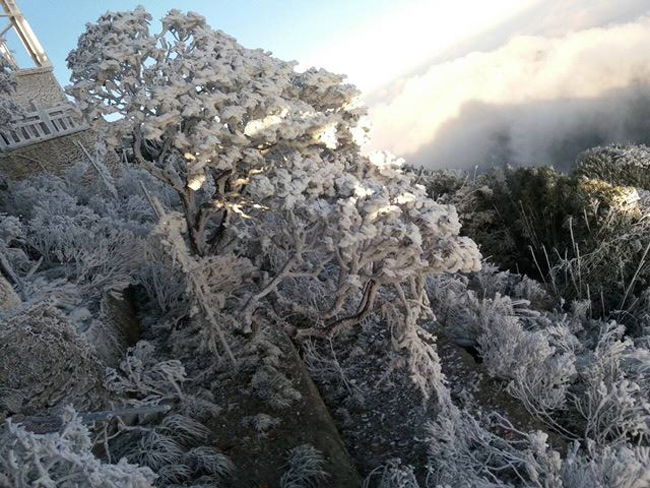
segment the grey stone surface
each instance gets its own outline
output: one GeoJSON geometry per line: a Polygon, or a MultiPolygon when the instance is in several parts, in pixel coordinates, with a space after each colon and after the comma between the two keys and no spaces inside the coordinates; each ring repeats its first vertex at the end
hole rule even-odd
{"type": "Polygon", "coordinates": [[[0,274],[0,312],[8,310],[17,307],[21,304],[21,300],[10,283],[0,274]]]}
{"type": "Polygon", "coordinates": [[[34,68],[32,69],[21,70],[17,72],[17,86],[13,98],[18,105],[27,111],[33,111],[38,107],[47,108],[52,107],[68,101],[63,90],[56,79],[51,68],[34,68]]]}

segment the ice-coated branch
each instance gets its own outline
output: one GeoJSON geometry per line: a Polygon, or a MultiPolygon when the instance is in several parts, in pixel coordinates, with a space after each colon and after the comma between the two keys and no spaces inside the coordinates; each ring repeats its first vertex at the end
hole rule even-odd
{"type": "MultiPolygon", "coordinates": [[[[150,405],[139,407],[124,407],[106,411],[88,412],[78,412],[79,417],[83,423],[89,424],[108,421],[114,418],[135,415],[147,415],[155,413],[164,413],[171,409],[170,405],[163,404],[161,405],[150,405]]],[[[39,433],[55,432],[59,431],[64,424],[65,420],[64,416],[34,416],[30,417],[26,417],[17,422],[27,430],[39,433]]]]}

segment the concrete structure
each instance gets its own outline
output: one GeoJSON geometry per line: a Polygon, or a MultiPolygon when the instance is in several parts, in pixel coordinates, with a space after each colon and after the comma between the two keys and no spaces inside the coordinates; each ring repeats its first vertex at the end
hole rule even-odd
{"type": "Polygon", "coordinates": [[[9,22],[0,32],[0,51],[16,68],[17,84],[14,101],[26,112],[13,130],[0,130],[0,172],[14,179],[22,179],[36,172],[45,171],[60,174],[71,164],[86,158],[79,144],[90,149],[94,145],[95,137],[90,128],[67,98],[63,90],[54,76],[51,62],[26,20],[13,0],[0,0],[4,13],[1,17],[9,22]],[[18,66],[15,59],[6,45],[4,35],[13,28],[36,67],[24,69],[18,66]]]}

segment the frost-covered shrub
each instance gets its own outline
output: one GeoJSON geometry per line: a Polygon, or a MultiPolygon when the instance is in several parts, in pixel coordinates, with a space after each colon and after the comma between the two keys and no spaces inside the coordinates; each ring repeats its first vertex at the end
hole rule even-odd
{"type": "Polygon", "coordinates": [[[525,487],[533,486],[547,488],[561,487],[570,488],[586,488],[594,486],[625,488],[640,488],[646,485],[650,479],[650,450],[646,447],[641,447],[629,445],[609,446],[599,449],[590,441],[583,449],[576,441],[569,449],[565,457],[548,446],[548,436],[541,432],[526,433],[518,430],[500,416],[479,420],[466,413],[455,408],[444,412],[429,426],[429,475],[428,486],[448,486],[472,488],[525,487]]]}
{"type": "Polygon", "coordinates": [[[136,276],[136,281],[143,289],[150,303],[155,310],[154,314],[157,322],[163,322],[167,319],[177,322],[190,314],[191,301],[187,296],[188,287],[185,274],[178,272],[171,257],[161,249],[157,239],[149,238],[145,245],[145,262],[139,269],[136,276]]]}
{"type": "Polygon", "coordinates": [[[576,174],[592,179],[598,179],[617,186],[630,186],[646,190],[650,189],[650,179],[648,175],[650,168],[650,148],[643,145],[609,145],[609,146],[591,148],[577,157],[576,174]]]}
{"type": "Polygon", "coordinates": [[[10,188],[2,210],[13,214],[0,217],[0,254],[5,257],[13,269],[12,280],[25,301],[49,303],[63,312],[82,338],[86,340],[99,358],[115,366],[132,338],[127,336],[134,318],[115,312],[115,300],[125,304],[133,297],[144,302],[149,323],[159,321],[163,330],[187,316],[188,308],[182,276],[175,273],[169,259],[148,259],[162,255],[158,242],[147,238],[157,220],[146,194],[169,203],[172,199],[159,182],[142,170],[130,167],[123,167],[111,193],[97,182],[88,182],[85,175],[92,170],[88,164],[78,163],[67,170],[64,177],[40,174],[19,182],[8,182],[10,188]],[[164,308],[156,309],[155,304],[163,304],[164,308]]]}
{"type": "Polygon", "coordinates": [[[7,213],[10,210],[13,215],[20,219],[27,220],[33,217],[33,211],[39,203],[52,203],[54,212],[56,209],[69,207],[74,198],[71,193],[65,179],[51,174],[44,173],[33,176],[20,182],[9,182],[8,200],[5,203],[7,213]]]}
{"type": "MultiPolygon", "coordinates": [[[[527,328],[521,318],[534,316],[532,311],[526,309],[518,310],[510,298],[502,296],[497,292],[492,299],[478,300],[473,293],[469,290],[466,300],[451,317],[448,323],[452,336],[456,333],[456,341],[461,345],[476,344],[484,365],[489,374],[509,381],[508,390],[514,396],[520,399],[531,413],[543,413],[560,408],[564,405],[568,388],[575,376],[575,353],[570,347],[564,348],[555,347],[553,335],[564,334],[569,332],[558,327],[533,329],[527,328]]],[[[520,304],[526,306],[527,302],[520,304]]]]}
{"type": "Polygon", "coordinates": [[[509,486],[508,481],[512,482],[517,480],[518,475],[525,472],[524,463],[524,454],[520,453],[517,444],[499,436],[487,429],[475,418],[466,412],[453,408],[443,410],[428,427],[428,435],[430,479],[432,486],[445,485],[463,487],[488,487],[509,486]]]}
{"type": "Polygon", "coordinates": [[[148,468],[129,463],[124,457],[114,464],[103,462],[92,453],[93,445],[90,432],[73,408],[67,408],[63,415],[63,425],[60,432],[48,434],[35,434],[26,430],[22,425],[9,422],[0,428],[0,485],[15,488],[25,488],[37,486],[67,488],[85,487],[92,488],[152,488],[156,475],[148,468]]]}
{"type": "Polygon", "coordinates": [[[207,425],[219,415],[220,409],[213,401],[213,397],[209,392],[198,390],[191,394],[182,391],[182,386],[186,379],[186,373],[180,361],[163,357],[161,351],[150,342],[141,341],[131,348],[117,370],[109,368],[105,379],[106,388],[115,394],[121,403],[138,407],[147,406],[165,406],[172,411],[165,414],[151,415],[136,422],[117,421],[115,432],[110,431],[103,442],[109,456],[126,458],[130,462],[149,468],[158,475],[155,486],[218,486],[234,472],[234,466],[228,457],[213,447],[214,440],[207,425]]]}
{"type": "Polygon", "coordinates": [[[470,291],[466,304],[467,308],[459,308],[465,313],[453,319],[451,332],[456,323],[456,331],[462,325],[466,332],[460,336],[461,344],[471,343],[473,337],[488,373],[509,382],[509,391],[521,400],[531,412],[545,412],[562,407],[566,399],[567,389],[575,375],[575,356],[572,351],[556,350],[549,341],[548,333],[545,329],[535,330],[526,330],[523,325],[510,298],[501,296],[497,293],[493,299],[477,300],[470,291]]]}
{"type": "Polygon", "coordinates": [[[582,352],[579,339],[575,335],[583,326],[574,324],[566,315],[560,315],[547,310],[531,308],[531,303],[524,298],[514,298],[500,294],[508,291],[515,296],[525,296],[535,299],[538,306],[548,307],[548,296],[540,292],[540,287],[526,277],[501,272],[496,268],[486,265],[481,271],[466,277],[438,277],[431,280],[429,286],[432,308],[446,335],[461,347],[475,348],[488,375],[507,383],[506,391],[521,402],[529,413],[558,429],[555,416],[565,412],[570,389],[575,383],[577,376],[576,368],[577,354],[582,352]],[[485,298],[477,297],[480,292],[485,298]]]}
{"type": "Polygon", "coordinates": [[[599,450],[591,443],[587,443],[586,453],[581,453],[576,442],[561,465],[560,475],[565,487],[587,488],[593,486],[610,486],[618,488],[640,488],[650,483],[650,448],[631,445],[606,446],[599,450]]]}
{"type": "Polygon", "coordinates": [[[393,459],[388,461],[385,465],[379,467],[372,471],[366,478],[363,484],[363,488],[377,487],[378,488],[421,488],[414,474],[414,470],[412,466],[402,466],[400,459],[393,459]]]}
{"type": "Polygon", "coordinates": [[[447,170],[431,171],[419,169],[419,181],[426,189],[428,195],[439,203],[455,205],[462,225],[461,234],[472,238],[480,247],[484,256],[504,267],[509,268],[511,256],[516,250],[515,237],[508,228],[502,225],[503,217],[500,213],[500,208],[493,203],[499,198],[499,189],[505,176],[502,171],[496,169],[487,174],[470,174],[460,170],[447,170]]]}
{"type": "MultiPolygon", "coordinates": [[[[490,262],[483,262],[480,270],[469,275],[468,287],[472,289],[480,298],[493,298],[498,294],[516,299],[522,300],[521,305],[528,301],[528,309],[536,310],[552,308],[553,303],[553,299],[541,283],[524,275],[504,270],[490,262]]],[[[520,315],[524,312],[519,305],[520,315]]]]}
{"type": "MultiPolygon", "coordinates": [[[[462,184],[446,184],[449,192],[443,201],[464,202],[466,194],[481,194],[480,198],[469,199],[473,203],[465,209],[457,202],[465,223],[463,232],[477,242],[483,254],[496,264],[511,271],[525,274],[541,281],[556,300],[592,300],[594,314],[605,316],[620,309],[624,310],[629,319],[633,311],[628,309],[648,283],[646,260],[648,225],[648,208],[643,203],[638,189],[615,182],[611,183],[579,172],[567,176],[550,168],[518,168],[505,170],[503,174],[487,175],[474,179],[464,179],[462,184]],[[482,218],[482,213],[492,211],[492,219],[488,222],[482,218]],[[486,185],[490,191],[481,190],[486,185]]],[[[441,177],[437,173],[421,175],[425,185],[435,189],[441,177]]]]}
{"type": "MultiPolygon", "coordinates": [[[[13,239],[22,249],[43,260],[42,268],[57,267],[68,280],[79,286],[81,292],[97,295],[112,289],[123,289],[131,283],[131,276],[143,261],[143,241],[129,229],[127,214],[117,218],[111,214],[99,214],[75,196],[74,185],[60,177],[44,174],[13,184],[9,204],[13,213],[21,217],[22,233],[13,239]]],[[[148,219],[153,222],[151,214],[148,219]]]]}
{"type": "Polygon", "coordinates": [[[93,353],[90,346],[78,336],[75,328],[60,311],[46,303],[26,303],[21,307],[13,309],[0,315],[0,369],[0,411],[15,413],[32,414],[60,407],[69,403],[82,410],[98,410],[107,404],[108,395],[102,386],[103,366],[93,353]]]}
{"type": "MultiPolygon", "coordinates": [[[[476,231],[467,233],[481,246],[482,253],[503,268],[533,276],[539,271],[535,259],[542,266],[546,265],[543,248],[550,254],[556,247],[561,254],[566,249],[572,249],[571,234],[568,224],[569,217],[574,216],[574,226],[582,222],[583,206],[577,197],[578,193],[578,179],[563,175],[552,168],[542,167],[540,168],[526,168],[506,169],[503,174],[488,178],[485,182],[479,181],[477,185],[488,184],[491,191],[483,193],[482,199],[478,201],[475,212],[494,211],[493,219],[484,225],[475,226],[476,231]],[[531,254],[530,246],[535,254],[531,254]]],[[[579,239],[583,234],[574,227],[575,234],[579,239]]]]}
{"type": "Polygon", "coordinates": [[[228,457],[213,448],[203,446],[192,449],[185,454],[185,460],[191,467],[195,473],[202,473],[206,476],[216,477],[217,479],[229,476],[234,472],[234,466],[228,457]]]}
{"type": "Polygon", "coordinates": [[[636,439],[647,443],[650,435],[650,403],[647,398],[650,387],[650,350],[641,347],[637,348],[630,339],[624,337],[624,327],[613,322],[601,325],[593,350],[586,354],[582,366],[578,371],[583,388],[574,396],[575,407],[582,419],[581,426],[584,430],[586,438],[592,439],[599,446],[608,444],[613,445],[636,439]]]}
{"type": "Polygon", "coordinates": [[[243,425],[254,430],[259,438],[266,437],[269,430],[280,424],[282,420],[263,413],[261,413],[254,416],[247,416],[242,419],[242,425],[243,425]]]}
{"type": "Polygon", "coordinates": [[[233,475],[235,467],[229,458],[211,445],[214,441],[210,436],[210,430],[195,418],[179,413],[172,412],[161,419],[154,419],[136,426],[120,425],[118,432],[108,439],[106,445],[111,454],[123,457],[130,462],[147,467],[157,474],[156,486],[209,486],[221,486],[222,482],[233,475]]]}
{"type": "Polygon", "coordinates": [[[33,265],[25,252],[26,242],[26,231],[24,226],[20,219],[14,216],[5,214],[0,212],[0,256],[0,267],[3,273],[11,274],[14,273],[23,274],[28,272],[33,265]]]}
{"type": "Polygon", "coordinates": [[[283,474],[280,481],[281,488],[315,488],[321,485],[330,475],[324,470],[325,462],[325,458],[321,452],[310,444],[304,444],[291,449],[288,455],[287,465],[287,469],[283,474]]]}
{"type": "Polygon", "coordinates": [[[251,385],[254,393],[266,404],[275,409],[287,408],[303,397],[298,390],[294,387],[291,380],[279,370],[271,366],[267,366],[258,369],[253,375],[251,379],[251,385]]]}
{"type": "Polygon", "coordinates": [[[511,393],[522,401],[529,411],[543,413],[563,407],[566,400],[567,390],[575,376],[575,355],[570,351],[557,351],[549,342],[544,331],[525,331],[517,321],[505,321],[500,323],[493,323],[493,328],[486,330],[478,339],[480,353],[489,372],[502,378],[511,379],[508,388],[511,393]]]}
{"type": "MultiPolygon", "coordinates": [[[[650,354],[644,341],[635,342],[625,335],[625,327],[614,322],[603,322],[590,318],[590,302],[573,302],[568,313],[557,310],[529,310],[529,302],[520,302],[523,308],[514,307],[516,300],[495,291],[493,296],[479,299],[475,293],[489,289],[505,290],[504,284],[511,280],[496,270],[485,267],[480,273],[466,277],[436,277],[429,285],[432,307],[444,331],[462,347],[476,347],[486,373],[508,383],[506,391],[520,402],[529,412],[568,440],[586,439],[598,446],[613,445],[637,440],[643,445],[647,444],[650,407],[644,396],[650,389],[648,377],[650,354]]],[[[509,289],[519,289],[511,283],[509,289]]],[[[528,283],[524,289],[532,289],[528,283]]]]}
{"type": "MultiPolygon", "coordinates": [[[[154,196],[168,207],[177,207],[177,196],[174,192],[141,168],[126,164],[120,164],[115,170],[120,172],[114,183],[114,192],[97,192],[98,185],[75,185],[71,187],[80,202],[89,207],[96,213],[104,218],[113,222],[115,226],[123,230],[127,230],[138,236],[146,236],[151,230],[156,221],[156,216],[147,197],[147,193],[154,196]]],[[[92,171],[86,166],[85,172],[92,171]]]]}
{"type": "Polygon", "coordinates": [[[185,371],[180,361],[176,360],[161,360],[157,355],[154,345],[146,341],[139,341],[133,348],[129,349],[126,356],[117,369],[108,368],[104,382],[107,389],[118,394],[129,402],[135,405],[157,404],[162,401],[176,398],[182,396],[181,386],[186,376],[185,371]]]}

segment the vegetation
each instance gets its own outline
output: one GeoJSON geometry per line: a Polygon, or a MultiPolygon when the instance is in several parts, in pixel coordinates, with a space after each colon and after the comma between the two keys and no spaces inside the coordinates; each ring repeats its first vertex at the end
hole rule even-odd
{"type": "MultiPolygon", "coordinates": [[[[591,174],[585,161],[594,161],[597,154],[608,154],[621,148],[594,148],[580,157],[576,171],[567,175],[548,167],[508,169],[472,179],[461,174],[433,173],[426,177],[429,194],[443,201],[453,202],[462,210],[463,232],[477,242],[484,256],[496,264],[514,272],[520,272],[542,281],[557,298],[589,300],[592,304],[592,314],[602,317],[627,310],[633,303],[637,306],[647,286],[648,218],[647,198],[642,187],[620,186],[620,171],[614,169],[607,171],[604,162],[591,174]],[[598,178],[603,173],[619,175],[608,180],[598,178]]],[[[627,166],[647,164],[645,150],[628,148],[627,166]]],[[[612,159],[609,164],[615,168],[618,163],[612,159]]]]}
{"type": "Polygon", "coordinates": [[[262,51],[245,49],[194,13],[169,12],[157,33],[151,33],[151,17],[140,7],[132,12],[108,13],[89,26],[68,58],[73,84],[68,89],[101,136],[91,161],[72,165],[63,178],[45,173],[0,187],[0,353],[0,401],[0,485],[7,486],[177,487],[243,486],[263,463],[275,463],[268,479],[253,480],[275,486],[329,486],[340,474],[332,459],[342,446],[308,441],[308,420],[325,408],[304,398],[315,393],[303,374],[313,378],[350,451],[356,455],[367,487],[643,487],[650,483],[650,325],[648,197],[645,172],[650,156],[645,147],[594,148],[579,158],[575,172],[566,175],[549,168],[520,168],[471,177],[459,173],[414,171],[390,155],[362,153],[364,108],[356,102],[357,90],[326,71],[295,72],[293,66],[262,51]],[[122,162],[113,174],[105,166],[106,157],[118,155],[122,162]],[[292,427],[301,433],[280,439],[292,427]]]}

